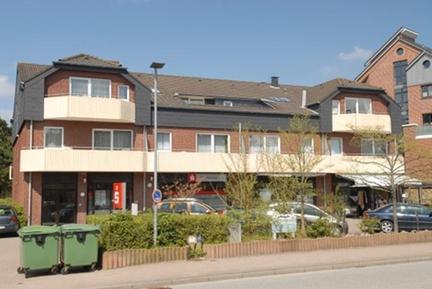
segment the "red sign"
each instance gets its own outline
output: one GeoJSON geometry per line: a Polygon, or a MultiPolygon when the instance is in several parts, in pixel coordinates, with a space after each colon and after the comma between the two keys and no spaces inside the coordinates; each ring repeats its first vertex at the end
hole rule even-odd
{"type": "Polygon", "coordinates": [[[125,203],[126,193],[126,183],[124,182],[113,183],[112,204],[113,209],[123,209],[126,202],[125,203]]]}
{"type": "Polygon", "coordinates": [[[196,181],[196,174],[194,173],[188,173],[187,176],[187,181],[190,183],[195,183],[196,181]]]}

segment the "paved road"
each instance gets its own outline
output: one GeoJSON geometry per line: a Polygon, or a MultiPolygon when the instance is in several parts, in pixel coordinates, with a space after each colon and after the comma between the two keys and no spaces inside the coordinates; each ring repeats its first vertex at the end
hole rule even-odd
{"type": "Polygon", "coordinates": [[[288,288],[305,289],[406,289],[428,289],[432,288],[432,277],[431,273],[432,261],[423,262],[358,268],[345,269],[330,271],[324,271],[295,274],[280,275],[250,278],[220,281],[172,286],[171,289],[221,289],[225,288],[248,289],[284,289],[288,288]]]}

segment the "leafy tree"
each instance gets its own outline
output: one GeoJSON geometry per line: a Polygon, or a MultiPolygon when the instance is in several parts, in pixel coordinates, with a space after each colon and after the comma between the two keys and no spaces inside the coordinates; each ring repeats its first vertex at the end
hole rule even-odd
{"type": "Polygon", "coordinates": [[[12,156],[11,133],[11,129],[8,125],[6,121],[0,118],[0,196],[4,197],[10,195],[11,191],[11,184],[9,178],[9,167],[12,162],[12,156]]]}

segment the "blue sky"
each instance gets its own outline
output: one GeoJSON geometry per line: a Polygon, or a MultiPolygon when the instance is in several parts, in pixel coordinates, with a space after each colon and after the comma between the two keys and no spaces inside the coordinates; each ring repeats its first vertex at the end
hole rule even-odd
{"type": "Polygon", "coordinates": [[[17,61],[47,64],[59,58],[83,52],[110,59],[118,59],[132,71],[149,71],[148,65],[156,59],[167,63],[162,73],[257,81],[268,81],[271,75],[279,75],[283,84],[315,84],[336,77],[352,78],[361,71],[365,59],[401,26],[406,26],[420,33],[419,41],[432,47],[431,13],[432,1],[377,1],[367,0],[357,1],[341,0],[333,1],[211,0],[84,0],[65,1],[58,0],[16,0],[0,2],[0,116],[9,119],[11,114],[17,61]]]}

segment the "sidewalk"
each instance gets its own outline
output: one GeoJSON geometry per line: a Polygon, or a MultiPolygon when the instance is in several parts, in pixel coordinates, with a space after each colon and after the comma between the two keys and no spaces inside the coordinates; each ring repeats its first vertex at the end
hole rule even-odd
{"type": "Polygon", "coordinates": [[[19,262],[19,241],[16,237],[6,239],[0,239],[1,252],[0,259],[0,288],[10,289],[15,288],[49,289],[54,288],[74,289],[101,288],[153,288],[159,285],[168,285],[176,283],[194,282],[223,279],[275,274],[354,267],[391,263],[427,260],[432,260],[432,243],[423,243],[366,248],[360,248],[307,252],[301,252],[273,255],[199,261],[183,261],[153,264],[110,270],[104,270],[91,273],[72,273],[68,275],[49,275],[34,277],[27,279],[15,272],[19,262]]]}

